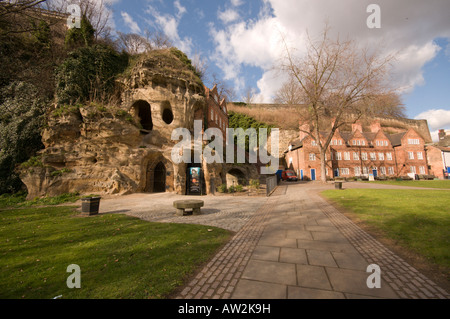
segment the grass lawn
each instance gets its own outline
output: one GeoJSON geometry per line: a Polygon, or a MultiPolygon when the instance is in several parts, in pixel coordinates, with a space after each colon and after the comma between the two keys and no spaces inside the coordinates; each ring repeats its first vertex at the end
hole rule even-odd
{"type": "Polygon", "coordinates": [[[434,180],[412,181],[414,180],[408,181],[396,181],[392,180],[390,181],[382,181],[366,182],[369,183],[374,183],[390,185],[405,186],[414,187],[435,188],[446,189],[450,189],[450,180],[434,180]]]}
{"type": "Polygon", "coordinates": [[[450,192],[443,190],[389,190],[367,189],[347,189],[345,190],[328,190],[321,193],[327,198],[337,203],[365,223],[375,228],[388,238],[392,239],[402,246],[424,257],[430,262],[443,268],[446,275],[450,275],[450,192]]]}
{"type": "Polygon", "coordinates": [[[0,210],[0,298],[26,298],[49,299],[60,295],[65,298],[165,298],[176,288],[183,284],[183,280],[201,264],[209,260],[214,252],[229,239],[230,233],[226,230],[198,225],[151,223],[120,214],[99,215],[88,217],[79,217],[72,207],[55,206],[40,208],[24,208],[0,210]],[[67,272],[67,267],[72,264],[80,265],[81,272],[81,289],[69,289],[66,284],[67,278],[72,274],[67,272]]]}

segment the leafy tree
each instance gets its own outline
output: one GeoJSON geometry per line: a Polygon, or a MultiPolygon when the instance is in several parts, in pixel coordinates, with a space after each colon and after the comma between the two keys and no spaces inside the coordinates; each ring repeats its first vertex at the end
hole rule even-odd
{"type": "Polygon", "coordinates": [[[72,28],[68,30],[66,36],[65,41],[66,47],[71,48],[76,48],[84,46],[90,46],[94,43],[95,37],[95,30],[90,22],[84,14],[80,22],[80,28],[72,28]]]}
{"type": "Polygon", "coordinates": [[[40,131],[43,123],[46,106],[47,101],[40,97],[39,90],[31,84],[23,82],[14,82],[0,90],[0,193],[19,191],[23,184],[15,171],[15,166],[27,160],[39,150],[43,148],[40,131]]]}
{"type": "Polygon", "coordinates": [[[120,54],[108,46],[98,44],[91,47],[83,47],[71,52],[66,60],[59,66],[56,76],[57,87],[56,92],[57,99],[59,104],[73,104],[77,102],[95,101],[93,100],[104,101],[112,94],[115,87],[115,79],[118,74],[124,71],[128,64],[128,56],[126,53],[120,54]]]}

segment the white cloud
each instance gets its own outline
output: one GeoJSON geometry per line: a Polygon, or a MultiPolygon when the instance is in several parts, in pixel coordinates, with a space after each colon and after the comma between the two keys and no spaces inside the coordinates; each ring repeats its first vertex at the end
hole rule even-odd
{"type": "Polygon", "coordinates": [[[138,25],[133,19],[127,12],[122,11],[121,14],[122,18],[123,18],[125,23],[130,29],[133,33],[140,33],[141,31],[140,27],[138,25]]]}
{"type": "Polygon", "coordinates": [[[439,142],[438,133],[440,129],[450,129],[450,110],[438,109],[433,109],[422,113],[416,116],[415,119],[426,119],[428,123],[431,135],[433,142],[439,142]]]}
{"type": "Polygon", "coordinates": [[[218,12],[218,18],[225,24],[227,24],[236,20],[239,19],[239,15],[236,10],[231,9],[227,9],[227,10],[218,12]]]}
{"type": "Polygon", "coordinates": [[[236,7],[239,6],[240,6],[244,3],[243,2],[242,0],[231,0],[231,4],[236,7]]]}
{"type": "Polygon", "coordinates": [[[193,46],[192,39],[188,37],[181,38],[178,30],[179,24],[182,17],[187,11],[184,7],[182,7],[179,1],[175,1],[174,5],[177,10],[176,16],[168,14],[160,14],[153,6],[149,6],[146,12],[154,17],[154,21],[146,20],[150,23],[153,24],[162,29],[164,33],[173,43],[176,47],[188,55],[192,54],[192,48],[193,46]]]}
{"type": "Polygon", "coordinates": [[[174,2],[174,5],[177,10],[177,14],[176,15],[178,19],[182,19],[181,18],[187,11],[187,9],[181,5],[179,1],[178,0],[174,2]]]}
{"type": "Polygon", "coordinates": [[[416,116],[416,119],[426,119],[428,122],[430,129],[433,130],[444,129],[442,128],[450,127],[450,110],[440,109],[433,109],[422,113],[416,116]]]}
{"type": "MultiPolygon", "coordinates": [[[[293,43],[299,50],[304,49],[306,29],[313,39],[321,33],[326,21],[331,28],[331,36],[349,37],[361,45],[379,49],[384,54],[397,53],[397,59],[393,65],[393,83],[407,92],[424,83],[423,66],[435,58],[440,48],[432,41],[439,37],[450,39],[450,24],[448,23],[449,1],[435,0],[424,1],[420,0],[376,0],[381,9],[381,29],[369,29],[365,23],[369,15],[365,10],[372,1],[350,0],[337,1],[333,0],[265,0],[258,18],[245,22],[230,18],[230,22],[221,28],[212,27],[211,35],[216,45],[213,59],[223,70],[227,78],[238,77],[243,65],[260,67],[265,72],[257,84],[268,103],[270,98],[276,90],[278,83],[269,72],[272,72],[270,68],[280,57],[279,29],[287,36],[288,43],[293,43]],[[269,5],[272,10],[266,10],[269,5]]],[[[233,0],[231,4],[238,5],[241,1],[233,0]]]]}

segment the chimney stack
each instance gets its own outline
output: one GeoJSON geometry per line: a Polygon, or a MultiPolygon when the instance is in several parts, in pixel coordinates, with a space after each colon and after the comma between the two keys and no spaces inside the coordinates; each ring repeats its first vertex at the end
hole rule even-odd
{"type": "Polygon", "coordinates": [[[362,132],[362,125],[359,123],[353,123],[352,126],[352,132],[353,134],[356,130],[360,130],[358,131],[362,132]]]}
{"type": "Polygon", "coordinates": [[[381,125],[379,121],[377,121],[373,122],[370,126],[370,129],[372,133],[376,133],[380,131],[381,129],[381,125]]]}
{"type": "Polygon", "coordinates": [[[300,141],[304,139],[304,138],[308,136],[308,134],[304,132],[306,131],[308,132],[310,131],[310,127],[309,124],[305,123],[306,124],[301,124],[299,127],[300,131],[299,132],[299,137],[300,141]]]}

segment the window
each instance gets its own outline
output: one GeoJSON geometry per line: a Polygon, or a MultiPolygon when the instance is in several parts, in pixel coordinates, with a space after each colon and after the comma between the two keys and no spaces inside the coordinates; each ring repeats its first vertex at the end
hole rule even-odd
{"type": "Polygon", "coordinates": [[[365,141],[363,139],[361,142],[361,145],[365,146],[365,141]]]}
{"type": "Polygon", "coordinates": [[[410,168],[410,172],[416,174],[416,167],[415,166],[411,166],[410,168]]]}
{"type": "Polygon", "coordinates": [[[419,169],[420,174],[426,174],[425,167],[424,166],[420,166],[419,169]]]}
{"type": "Polygon", "coordinates": [[[410,160],[414,160],[414,152],[408,152],[408,159],[410,160]]]}
{"type": "Polygon", "coordinates": [[[380,171],[382,175],[386,175],[386,168],[384,167],[380,167],[380,171]]]}
{"type": "Polygon", "coordinates": [[[420,143],[419,139],[408,139],[408,144],[413,145],[419,145],[420,143]]]}
{"type": "Polygon", "coordinates": [[[366,174],[367,176],[368,172],[368,168],[367,167],[363,167],[363,174],[366,174]]]}
{"type": "Polygon", "coordinates": [[[386,156],[387,160],[392,161],[393,160],[392,155],[392,153],[388,152],[390,153],[386,153],[386,156]]]}
{"type": "Polygon", "coordinates": [[[353,152],[353,160],[359,160],[359,154],[357,152],[353,152]]]}
{"type": "Polygon", "coordinates": [[[367,161],[368,159],[368,154],[365,152],[364,152],[360,155],[362,156],[362,160],[367,161]]]}
{"type": "Polygon", "coordinates": [[[289,165],[290,167],[293,163],[293,159],[291,158],[289,158],[289,165]]]}
{"type": "Polygon", "coordinates": [[[394,175],[394,168],[392,167],[388,167],[388,171],[389,175],[394,175]]]}
{"type": "Polygon", "coordinates": [[[216,112],[216,114],[215,121],[217,125],[218,123],[218,115],[216,112]]]}
{"type": "Polygon", "coordinates": [[[360,176],[361,174],[361,167],[355,167],[354,170],[355,176],[360,176]]]}
{"type": "Polygon", "coordinates": [[[384,146],[388,146],[388,141],[386,139],[384,142],[384,146]]]}
{"type": "Polygon", "coordinates": [[[342,140],[338,140],[338,145],[342,145],[342,140]]]}
{"type": "Polygon", "coordinates": [[[309,156],[309,160],[311,161],[315,161],[316,159],[316,155],[314,153],[310,153],[309,156]]]}
{"type": "Polygon", "coordinates": [[[375,161],[376,159],[376,153],[370,153],[370,160],[375,161]]]}
{"type": "Polygon", "coordinates": [[[350,160],[350,152],[344,152],[344,160],[350,160]]]}
{"type": "Polygon", "coordinates": [[[317,144],[315,140],[312,140],[311,143],[312,146],[317,146],[317,144]]]}
{"type": "Polygon", "coordinates": [[[417,159],[422,160],[423,160],[423,153],[421,152],[417,152],[417,159]]]}
{"type": "Polygon", "coordinates": [[[380,146],[380,141],[378,140],[376,140],[376,146],[380,146]]]}
{"type": "Polygon", "coordinates": [[[338,160],[342,160],[342,153],[341,152],[337,152],[336,155],[336,159],[338,160]]]}
{"type": "Polygon", "coordinates": [[[211,120],[214,120],[214,111],[215,110],[211,109],[211,120]]]}
{"type": "Polygon", "coordinates": [[[357,144],[357,141],[356,140],[352,140],[352,144],[355,145],[357,144]]]}
{"type": "Polygon", "coordinates": [[[380,161],[384,161],[384,153],[378,153],[378,157],[380,161]]]}
{"type": "Polygon", "coordinates": [[[349,175],[349,168],[341,168],[340,171],[341,175],[349,175]]]}

